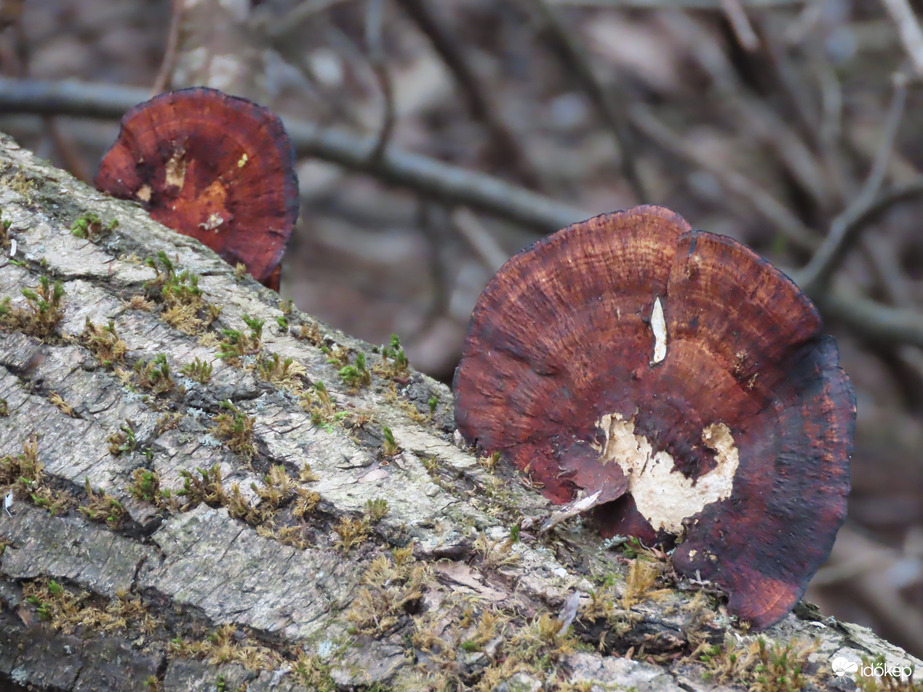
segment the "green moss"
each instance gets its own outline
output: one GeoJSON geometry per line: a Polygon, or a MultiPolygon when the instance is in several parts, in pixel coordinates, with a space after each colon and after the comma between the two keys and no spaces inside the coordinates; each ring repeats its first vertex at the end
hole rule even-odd
{"type": "Polygon", "coordinates": [[[395,440],[393,433],[389,427],[383,425],[382,430],[384,440],[382,450],[386,457],[391,457],[397,455],[401,451],[395,440]]]}
{"type": "Polygon", "coordinates": [[[248,461],[252,458],[255,452],[252,434],[254,419],[241,411],[229,401],[224,401],[220,406],[227,411],[218,415],[213,418],[214,425],[211,430],[214,435],[225,442],[226,446],[243,457],[248,461]]]}
{"type": "Polygon", "coordinates": [[[78,507],[78,511],[92,521],[104,523],[111,528],[115,529],[119,528],[126,514],[124,507],[119,501],[100,489],[93,490],[87,477],[84,487],[88,502],[84,505],[78,507]]]}
{"type": "Polygon", "coordinates": [[[38,285],[32,288],[24,288],[20,291],[27,301],[27,308],[13,307],[7,297],[0,305],[0,325],[34,336],[40,339],[46,339],[55,335],[57,327],[64,315],[64,303],[65,289],[60,281],[51,282],[47,276],[41,276],[38,285]]]}
{"type": "Polygon", "coordinates": [[[112,367],[117,364],[124,363],[124,358],[127,352],[127,344],[119,338],[112,321],[106,326],[100,326],[94,323],[87,316],[84,329],[80,336],[82,342],[93,354],[103,367],[112,367]]]}
{"type": "Polygon", "coordinates": [[[389,508],[387,501],[381,498],[367,500],[365,507],[365,517],[368,523],[372,524],[376,524],[387,515],[389,508]]]}
{"type": "Polygon", "coordinates": [[[128,419],[120,427],[119,431],[111,434],[106,438],[109,443],[109,453],[115,456],[119,456],[126,453],[130,453],[134,451],[138,448],[138,444],[132,424],[128,419]]]}
{"type": "Polygon", "coordinates": [[[208,383],[213,373],[213,364],[200,360],[197,356],[193,362],[186,365],[182,368],[182,373],[191,379],[204,385],[208,383]]]}
{"type": "Polygon", "coordinates": [[[44,465],[38,458],[37,436],[33,436],[23,442],[23,452],[15,456],[9,455],[0,458],[0,496],[5,496],[11,490],[17,499],[31,502],[35,505],[55,514],[67,505],[68,498],[65,494],[54,491],[46,484],[43,471],[44,465]]]}
{"type": "Polygon", "coordinates": [[[156,395],[166,394],[172,391],[177,387],[172,375],[165,354],[161,353],[156,355],[153,360],[149,362],[139,359],[135,364],[133,368],[141,387],[156,395]]]}
{"type": "Polygon", "coordinates": [[[71,226],[71,233],[75,236],[79,238],[88,240],[92,242],[97,242],[107,236],[118,227],[119,222],[115,219],[104,225],[96,214],[91,212],[87,212],[77,218],[71,226]]]}
{"type": "Polygon", "coordinates": [[[381,347],[382,362],[375,369],[376,374],[388,378],[403,378],[409,375],[409,361],[401,345],[399,337],[395,334],[392,334],[389,345],[381,347]]]}

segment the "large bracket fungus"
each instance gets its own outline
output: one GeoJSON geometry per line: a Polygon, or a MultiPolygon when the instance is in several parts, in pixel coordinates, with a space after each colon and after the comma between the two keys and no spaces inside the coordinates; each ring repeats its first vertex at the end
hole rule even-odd
{"type": "Polygon", "coordinates": [[[599,493],[593,513],[603,536],[628,535],[676,546],[672,562],[679,573],[712,581],[730,593],[729,611],[762,630],[789,612],[830,550],[845,515],[855,411],[854,395],[832,338],[822,334],[822,323],[814,306],[786,276],[734,239],[691,229],[683,218],[661,207],[645,206],[580,222],[544,239],[512,258],[489,283],[476,305],[455,379],[456,421],[463,438],[489,452],[498,452],[531,475],[549,499],[559,504],[599,493]]]}
{"type": "Polygon", "coordinates": [[[280,120],[272,112],[248,100],[227,95],[213,89],[198,87],[162,94],[129,110],[122,119],[119,137],[103,159],[95,181],[97,188],[120,198],[140,201],[156,220],[181,233],[198,239],[232,264],[242,262],[256,279],[277,291],[281,258],[297,217],[299,201],[293,149],[280,120]]]}

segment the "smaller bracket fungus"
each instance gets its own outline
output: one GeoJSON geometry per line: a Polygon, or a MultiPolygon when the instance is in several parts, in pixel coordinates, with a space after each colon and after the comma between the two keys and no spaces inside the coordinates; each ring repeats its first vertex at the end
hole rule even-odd
{"type": "Polygon", "coordinates": [[[691,229],[682,217],[660,207],[643,206],[577,223],[534,244],[508,261],[486,287],[475,308],[454,382],[456,423],[463,437],[489,453],[498,452],[540,484],[547,498],[559,504],[599,494],[592,512],[603,536],[626,535],[675,547],[673,563],[679,573],[713,581],[729,593],[729,611],[762,630],[789,613],[830,551],[845,516],[856,402],[832,337],[824,336],[816,308],[785,275],[734,239],[691,229]]]}
{"type": "Polygon", "coordinates": [[[162,94],[132,108],[123,117],[118,139],[103,158],[95,181],[97,188],[114,196],[141,202],[155,220],[210,247],[232,265],[242,262],[253,277],[277,291],[282,255],[298,214],[299,199],[293,149],[281,122],[272,112],[248,100],[201,86],[162,94]]]}

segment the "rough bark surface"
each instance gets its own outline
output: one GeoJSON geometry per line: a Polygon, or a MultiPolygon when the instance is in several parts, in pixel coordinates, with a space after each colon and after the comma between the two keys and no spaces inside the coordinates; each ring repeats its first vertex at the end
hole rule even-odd
{"type": "MultiPolygon", "coordinates": [[[[575,517],[539,531],[553,509],[520,477],[456,444],[449,390],[401,365],[393,350],[372,348],[282,304],[278,295],[243,277],[202,246],[151,221],[140,207],[106,198],[3,138],[0,142],[0,210],[9,227],[0,265],[0,300],[9,296],[0,346],[0,485],[11,502],[0,515],[0,677],[39,689],[138,690],[276,689],[697,690],[759,687],[759,640],[725,616],[722,595],[706,584],[679,581],[657,552],[601,540],[575,517]],[[199,322],[164,318],[170,306],[161,283],[169,270],[140,261],[164,252],[174,266],[173,281],[185,270],[197,276],[204,303],[196,303],[199,322]],[[20,289],[38,286],[43,275],[63,285],[62,317],[47,334],[34,326],[20,289]],[[260,342],[239,358],[216,358],[225,329],[254,336],[243,318],[264,320],[260,342]],[[71,225],[89,212],[119,227],[91,241],[71,234],[71,225]],[[215,367],[205,385],[181,373],[197,358],[215,367]],[[226,434],[235,420],[252,423],[252,436],[226,434]],[[124,357],[99,347],[108,337],[124,341],[124,357]],[[207,306],[221,306],[220,316],[208,325],[207,306]]],[[[888,665],[923,665],[861,627],[834,621],[803,605],[763,635],[770,672],[809,689],[855,689],[850,679],[830,672],[834,655],[857,661],[883,656],[888,665]]]]}

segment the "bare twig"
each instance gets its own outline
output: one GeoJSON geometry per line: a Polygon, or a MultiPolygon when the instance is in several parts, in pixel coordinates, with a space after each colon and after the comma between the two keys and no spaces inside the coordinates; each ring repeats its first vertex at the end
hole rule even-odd
{"type": "MultiPolygon", "coordinates": [[[[551,0],[552,4],[561,5],[587,7],[641,9],[678,9],[701,10],[723,10],[723,0],[551,0]]],[[[748,8],[767,8],[800,6],[805,4],[810,0],[738,0],[741,6],[748,8]]]]}
{"type": "Polygon", "coordinates": [[[425,0],[397,0],[397,2],[423,33],[451,73],[464,95],[471,117],[483,124],[492,142],[493,158],[499,161],[506,161],[508,166],[517,173],[526,184],[534,186],[538,185],[538,178],[519,144],[502,119],[480,83],[462,48],[452,33],[446,29],[425,0]]]}
{"type": "Polygon", "coordinates": [[[760,48],[760,42],[741,4],[740,0],[721,0],[721,4],[725,14],[741,46],[747,51],[754,52],[760,48]]]}
{"type": "Polygon", "coordinates": [[[908,0],[881,0],[883,4],[897,26],[902,43],[913,65],[917,77],[923,77],[923,33],[908,0]]]}
{"type": "Polygon", "coordinates": [[[615,138],[620,149],[622,172],[639,203],[647,201],[647,195],[636,165],[636,145],[632,136],[630,125],[621,105],[627,100],[616,92],[614,88],[602,84],[594,72],[589,59],[582,48],[559,18],[556,10],[544,0],[525,0],[545,27],[563,63],[579,82],[591,100],[615,138]]]}
{"type": "MultiPolygon", "coordinates": [[[[378,160],[371,157],[376,142],[371,138],[358,136],[339,130],[322,128],[313,123],[283,117],[297,154],[304,156],[312,156],[372,175],[384,182],[407,187],[452,205],[469,206],[542,233],[548,233],[592,215],[589,211],[570,206],[488,175],[459,168],[427,157],[390,149],[378,160]]],[[[26,81],[0,78],[0,113],[55,114],[112,119],[118,119],[131,107],[149,97],[148,90],[91,83],[26,81]]]]}
{"type": "Polygon", "coordinates": [[[509,253],[505,251],[468,208],[461,207],[452,211],[450,218],[452,227],[465,241],[479,257],[482,263],[489,272],[494,273],[509,259],[509,253]]]}
{"type": "Polygon", "coordinates": [[[376,144],[371,156],[376,159],[382,156],[389,142],[396,123],[396,116],[393,85],[386,61],[382,35],[383,31],[383,0],[369,0],[366,18],[365,36],[369,62],[381,90],[383,105],[382,119],[376,144]]]}
{"type": "Polygon", "coordinates": [[[817,234],[770,194],[739,172],[729,168],[723,162],[713,160],[688,145],[685,139],[664,124],[645,106],[637,104],[629,108],[629,116],[636,129],[673,156],[709,173],[728,191],[747,200],[759,214],[795,245],[804,250],[814,250],[820,242],[817,234]]]}
{"type": "Polygon", "coordinates": [[[859,193],[840,215],[834,219],[829,233],[804,269],[799,274],[799,284],[808,292],[819,292],[827,285],[862,230],[868,227],[870,219],[875,217],[884,207],[877,203],[878,194],[884,179],[904,111],[907,97],[906,80],[901,74],[895,78],[894,93],[883,128],[880,145],[876,153],[869,175],[859,193]],[[867,212],[872,209],[876,210],[875,216],[870,216],[867,212]]]}
{"type": "Polygon", "coordinates": [[[434,205],[425,200],[421,200],[418,215],[418,225],[426,239],[429,272],[433,288],[433,300],[422,316],[421,323],[407,336],[410,343],[421,341],[433,328],[440,319],[446,317],[450,311],[452,289],[457,277],[451,263],[445,257],[447,224],[443,223],[446,210],[440,208],[441,218],[434,221],[434,205]]]}
{"type": "Polygon", "coordinates": [[[855,293],[839,290],[832,290],[822,295],[809,295],[825,315],[846,325],[860,335],[870,340],[888,343],[909,344],[923,348],[923,316],[919,312],[889,307],[855,293]]]}
{"type": "Polygon", "coordinates": [[[167,90],[171,83],[171,78],[174,70],[179,42],[179,38],[184,8],[184,0],[171,0],[171,18],[163,58],[157,75],[152,86],[152,93],[157,94],[167,90]]]}

